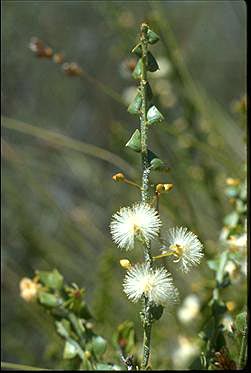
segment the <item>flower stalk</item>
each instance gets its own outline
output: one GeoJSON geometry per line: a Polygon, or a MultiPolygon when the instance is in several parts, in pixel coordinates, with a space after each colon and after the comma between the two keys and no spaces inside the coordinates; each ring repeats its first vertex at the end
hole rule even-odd
{"type": "MultiPolygon", "coordinates": [[[[130,301],[134,303],[142,300],[142,309],[140,315],[144,331],[141,366],[141,370],[147,370],[149,366],[149,360],[151,352],[151,334],[153,322],[161,318],[164,307],[176,302],[178,298],[178,291],[174,285],[171,274],[163,266],[157,267],[154,261],[166,257],[174,256],[174,263],[178,262],[183,272],[188,272],[192,266],[199,264],[202,255],[202,246],[196,235],[184,228],[172,228],[170,245],[167,245],[160,235],[160,229],[162,225],[159,214],[159,200],[160,194],[170,191],[174,185],[170,183],[161,183],[154,186],[150,181],[151,171],[166,172],[168,169],[164,162],[154,153],[149,149],[148,138],[149,127],[153,127],[162,121],[164,117],[152,101],[153,94],[147,76],[148,71],[153,72],[159,69],[156,59],[148,49],[149,45],[154,44],[159,40],[158,35],[149,28],[147,24],[142,23],[140,33],[140,42],[131,50],[139,59],[131,76],[139,82],[136,98],[129,104],[128,111],[131,115],[139,115],[140,129],[136,129],[125,146],[141,155],[142,162],[141,179],[141,201],[129,207],[124,207],[114,214],[110,226],[111,233],[114,241],[120,249],[133,250],[136,242],[140,242],[143,249],[144,263],[132,265],[123,259],[120,263],[127,271],[123,284],[123,289],[130,301]],[[161,243],[162,254],[153,257],[151,251],[151,243],[154,238],[161,243]],[[167,252],[163,252],[163,248],[167,249],[167,252]]],[[[135,186],[134,182],[128,182],[124,175],[120,173],[113,176],[114,181],[122,181],[135,186]]]]}
{"type": "MultiPolygon", "coordinates": [[[[144,22],[141,26],[141,37],[140,37],[142,52],[142,71],[140,85],[140,89],[142,102],[141,109],[140,117],[141,139],[142,167],[143,167],[142,174],[142,189],[141,198],[143,203],[149,202],[150,196],[149,189],[150,185],[149,180],[150,172],[148,156],[148,137],[147,114],[147,56],[148,46],[147,33],[148,27],[144,22]]],[[[151,336],[152,322],[150,318],[150,308],[149,299],[144,296],[143,313],[144,317],[143,322],[144,331],[143,344],[143,357],[141,367],[142,369],[146,369],[149,360],[150,354],[151,336]]],[[[144,258],[146,263],[149,263],[150,267],[152,267],[153,261],[151,253],[151,246],[150,241],[145,243],[144,252],[144,258]]]]}

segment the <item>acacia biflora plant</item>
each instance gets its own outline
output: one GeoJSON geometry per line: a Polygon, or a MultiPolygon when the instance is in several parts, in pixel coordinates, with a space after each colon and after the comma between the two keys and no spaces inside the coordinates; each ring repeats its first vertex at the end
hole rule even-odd
{"type": "MultiPolygon", "coordinates": [[[[139,83],[137,95],[127,109],[131,114],[138,115],[140,122],[140,129],[136,129],[127,143],[126,146],[142,156],[141,185],[127,179],[123,173],[119,172],[113,176],[114,181],[123,182],[138,188],[141,193],[141,200],[128,207],[123,207],[113,215],[110,225],[111,233],[114,241],[120,249],[125,250],[133,255],[136,245],[142,249],[143,262],[132,264],[129,260],[124,258],[120,260],[121,266],[127,270],[123,284],[123,289],[129,300],[133,302],[142,302],[142,310],[140,314],[144,332],[143,343],[143,354],[140,365],[136,364],[131,356],[122,356],[122,360],[125,364],[128,370],[140,370],[150,369],[151,336],[152,324],[161,318],[164,308],[176,303],[179,298],[179,293],[174,284],[171,274],[163,265],[157,265],[159,259],[167,258],[185,274],[200,263],[203,253],[203,247],[197,236],[184,227],[172,227],[161,236],[162,223],[159,212],[159,203],[160,195],[172,190],[174,184],[168,183],[151,184],[151,175],[153,171],[164,172],[168,169],[163,161],[148,148],[148,132],[165,119],[153,102],[153,95],[147,76],[148,72],[154,72],[159,69],[157,61],[148,48],[159,41],[159,36],[149,28],[147,24],[142,23],[139,42],[132,51],[139,59],[131,76],[139,83]],[[153,256],[151,246],[153,239],[159,246],[158,255],[153,256]]],[[[104,338],[94,332],[93,318],[85,302],[85,289],[79,287],[75,284],[69,285],[64,282],[64,277],[56,270],[51,271],[37,271],[33,279],[23,278],[20,283],[20,292],[23,299],[28,302],[35,300],[48,311],[54,320],[56,331],[65,342],[63,354],[63,359],[71,362],[70,369],[91,370],[118,370],[123,369],[118,365],[105,362],[103,356],[106,350],[107,342],[104,338]]],[[[39,40],[35,39],[31,44],[31,49],[39,57],[53,58],[56,63],[60,64],[64,61],[62,55],[55,54],[39,40]]],[[[69,76],[80,76],[82,69],[75,63],[67,64],[67,71],[69,76]]],[[[128,321],[124,329],[128,331],[131,325],[128,321]]]]}
{"type": "MultiPolygon", "coordinates": [[[[142,301],[142,309],[140,315],[144,331],[143,344],[143,355],[141,365],[142,370],[148,369],[151,346],[151,331],[153,322],[161,317],[165,306],[175,303],[178,299],[178,291],[175,286],[171,275],[165,267],[155,265],[158,258],[169,257],[185,273],[200,262],[203,255],[201,243],[195,234],[182,227],[177,227],[169,229],[164,238],[159,236],[162,224],[158,210],[160,193],[171,191],[173,184],[162,184],[152,185],[150,178],[152,171],[165,171],[165,164],[148,148],[148,132],[165,119],[153,102],[153,95],[147,76],[148,72],[155,72],[159,68],[156,60],[148,48],[159,41],[159,36],[149,28],[144,22],[141,26],[140,41],[131,51],[139,57],[132,75],[139,83],[137,94],[133,101],[128,108],[129,113],[139,115],[140,127],[133,133],[126,146],[139,153],[142,158],[141,189],[141,201],[137,202],[131,206],[122,208],[114,214],[110,226],[113,239],[119,248],[132,252],[137,241],[141,244],[144,262],[132,265],[128,259],[122,259],[121,264],[127,271],[123,284],[124,291],[130,301],[135,302],[142,301]],[[160,255],[152,256],[151,243],[154,240],[161,242],[160,255]]],[[[127,180],[121,172],[113,176],[114,180],[120,182],[129,182],[134,185],[138,184],[127,180]]]]}

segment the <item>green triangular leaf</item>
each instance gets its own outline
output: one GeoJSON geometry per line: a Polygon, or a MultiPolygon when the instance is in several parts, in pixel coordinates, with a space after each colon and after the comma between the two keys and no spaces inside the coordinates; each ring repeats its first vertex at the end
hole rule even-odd
{"type": "Polygon", "coordinates": [[[165,165],[163,161],[162,160],[158,158],[154,158],[150,163],[151,167],[152,170],[159,171],[163,171],[165,169],[165,165]]]}
{"type": "Polygon", "coordinates": [[[126,144],[125,146],[128,147],[137,152],[141,152],[141,135],[139,130],[137,128],[129,140],[126,144]]]}
{"type": "Polygon", "coordinates": [[[147,70],[151,72],[154,72],[159,69],[158,63],[157,62],[155,58],[152,54],[152,53],[148,51],[147,54],[147,70]]]}
{"type": "Polygon", "coordinates": [[[160,159],[158,157],[155,153],[148,149],[148,160],[150,164],[151,169],[157,171],[163,171],[168,169],[165,165],[163,161],[160,159]]]}
{"type": "Polygon", "coordinates": [[[142,102],[142,98],[140,92],[138,92],[138,93],[131,104],[129,105],[128,109],[127,109],[129,113],[134,114],[138,114],[141,107],[142,102]]]}
{"type": "Polygon", "coordinates": [[[163,116],[160,112],[155,106],[151,106],[148,111],[147,114],[147,120],[149,125],[155,124],[160,122],[163,121],[164,117],[163,116]]]}
{"type": "Polygon", "coordinates": [[[143,68],[142,60],[141,57],[138,61],[132,74],[132,77],[137,80],[138,79],[140,79],[142,74],[143,68]]]}
{"type": "Polygon", "coordinates": [[[147,37],[148,41],[150,44],[154,44],[158,42],[159,38],[159,37],[155,32],[150,29],[148,29],[147,33],[147,37]]]}

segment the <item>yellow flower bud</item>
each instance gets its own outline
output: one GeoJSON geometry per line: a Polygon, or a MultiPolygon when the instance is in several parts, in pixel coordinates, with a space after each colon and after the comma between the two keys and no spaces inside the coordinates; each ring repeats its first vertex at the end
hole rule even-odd
{"type": "Polygon", "coordinates": [[[229,302],[226,302],[226,306],[229,312],[230,310],[230,312],[233,311],[235,308],[235,302],[231,301],[227,301],[229,302]]]}
{"type": "Polygon", "coordinates": [[[62,64],[64,59],[64,58],[63,54],[59,52],[60,53],[55,53],[53,56],[53,61],[57,64],[62,64]]]}
{"type": "Polygon", "coordinates": [[[62,65],[62,67],[63,71],[69,76],[80,76],[82,74],[82,70],[78,65],[77,63],[73,62],[70,63],[66,62],[62,65]]]}
{"type": "Polygon", "coordinates": [[[121,259],[120,262],[121,267],[125,269],[128,269],[129,270],[132,266],[129,260],[127,259],[121,259]]]}
{"type": "Polygon", "coordinates": [[[126,180],[125,179],[125,177],[123,173],[118,173],[112,176],[112,178],[113,180],[118,182],[126,180]]]}
{"type": "Polygon", "coordinates": [[[156,191],[157,193],[168,192],[173,188],[173,184],[169,183],[171,184],[158,184],[156,187],[156,191]]]}
{"type": "Polygon", "coordinates": [[[156,192],[159,193],[164,192],[165,191],[164,184],[157,184],[156,188],[156,192]]]}
{"type": "Polygon", "coordinates": [[[88,359],[91,357],[91,352],[87,350],[84,352],[84,356],[87,360],[88,359]]]}
{"type": "Polygon", "coordinates": [[[174,185],[170,183],[168,184],[164,184],[164,188],[165,192],[170,192],[168,191],[172,190],[174,185]]]}
{"type": "Polygon", "coordinates": [[[226,184],[230,186],[236,186],[240,184],[240,179],[232,178],[227,178],[226,180],[226,184]]]}

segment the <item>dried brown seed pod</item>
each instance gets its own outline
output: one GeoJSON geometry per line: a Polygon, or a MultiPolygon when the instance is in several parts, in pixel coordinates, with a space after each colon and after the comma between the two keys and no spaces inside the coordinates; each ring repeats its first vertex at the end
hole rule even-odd
{"type": "Polygon", "coordinates": [[[82,70],[77,63],[73,62],[70,63],[66,62],[62,65],[62,67],[64,72],[69,76],[80,76],[82,74],[82,70]]]}
{"type": "Polygon", "coordinates": [[[64,57],[62,53],[60,52],[56,53],[53,55],[53,61],[57,64],[62,64],[64,59],[64,57]]]}
{"type": "Polygon", "coordinates": [[[51,47],[45,46],[44,42],[41,40],[35,37],[32,37],[30,41],[29,47],[31,51],[35,53],[37,57],[40,57],[51,58],[53,54],[53,51],[51,47]]]}

